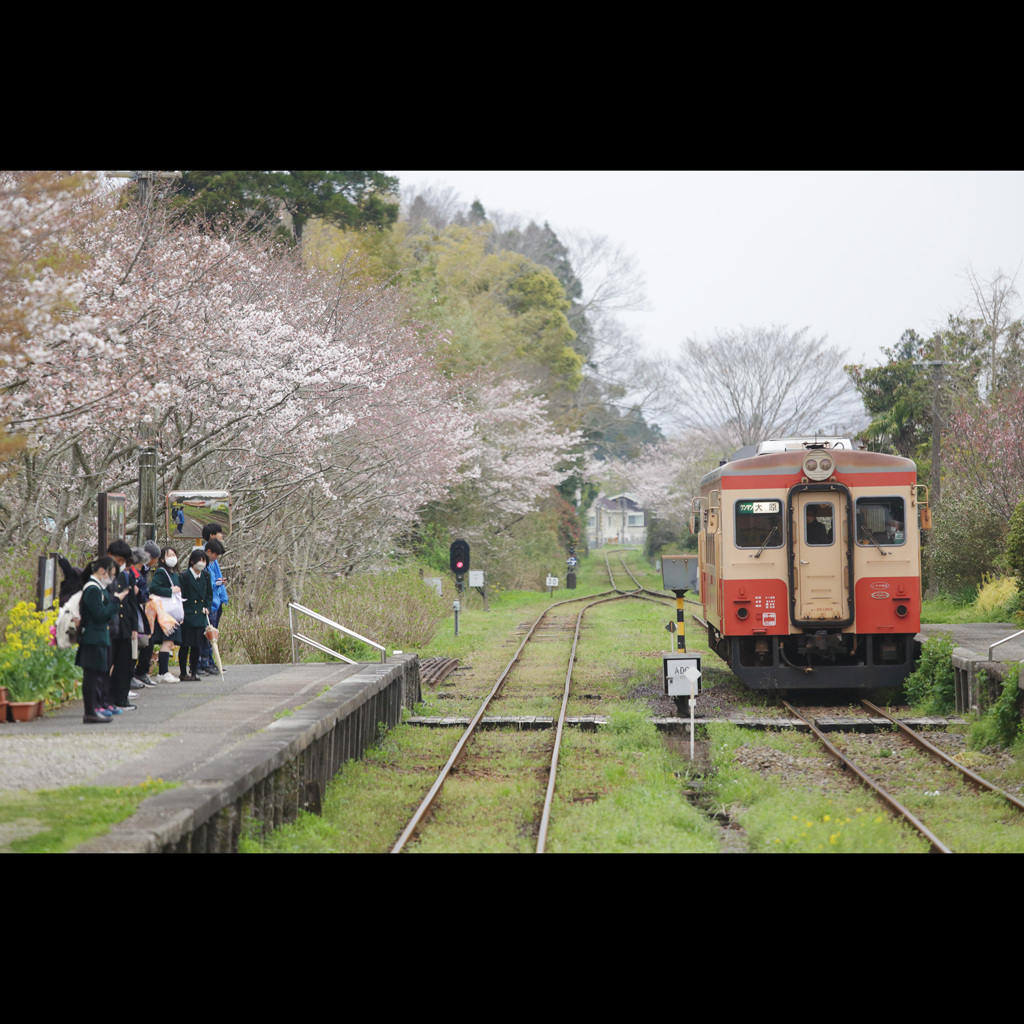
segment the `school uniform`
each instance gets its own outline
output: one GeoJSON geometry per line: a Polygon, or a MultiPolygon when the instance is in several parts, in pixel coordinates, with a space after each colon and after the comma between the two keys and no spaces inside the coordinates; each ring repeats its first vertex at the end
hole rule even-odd
{"type": "Polygon", "coordinates": [[[203,570],[197,575],[189,568],[181,573],[179,579],[185,614],[185,618],[181,628],[182,642],[180,653],[180,665],[182,678],[194,679],[198,677],[198,668],[200,647],[207,624],[207,615],[204,609],[209,609],[212,603],[213,591],[210,576],[203,570]],[[190,667],[186,677],[186,660],[190,667]]]}
{"type": "Polygon", "coordinates": [[[112,637],[111,656],[111,695],[113,704],[124,709],[135,709],[129,698],[136,658],[132,654],[132,632],[138,632],[139,609],[137,595],[137,581],[129,567],[118,572],[112,587],[114,594],[125,590],[129,591],[118,603],[119,609],[118,636],[112,637]]]}
{"type": "Polygon", "coordinates": [[[95,720],[97,708],[105,705],[108,701],[111,640],[109,630],[109,621],[118,613],[117,600],[95,580],[91,578],[86,582],[80,601],[82,632],[75,663],[83,669],[82,689],[85,708],[85,721],[95,720]]]}
{"type": "MultiPolygon", "coordinates": [[[[173,596],[173,587],[180,587],[179,576],[165,566],[159,566],[154,570],[152,578],[149,583],[149,591],[152,595],[168,599],[173,596]]],[[[156,648],[168,641],[180,645],[181,639],[180,627],[176,627],[170,635],[165,634],[158,620],[154,624],[152,645],[156,648]]]]}

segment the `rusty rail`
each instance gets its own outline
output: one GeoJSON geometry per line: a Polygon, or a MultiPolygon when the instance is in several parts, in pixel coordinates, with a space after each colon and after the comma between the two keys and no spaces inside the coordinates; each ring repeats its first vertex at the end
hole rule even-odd
{"type": "Polygon", "coordinates": [[[957,769],[976,789],[983,789],[1001,796],[1018,810],[1024,811],[1024,802],[1006,792],[964,766],[883,710],[865,699],[860,702],[870,711],[886,719],[897,727],[904,736],[926,753],[948,766],[957,769]]]}
{"type": "Polygon", "coordinates": [[[882,788],[878,783],[865,773],[828,740],[815,723],[807,718],[788,702],[783,699],[782,704],[790,713],[805,723],[830,754],[853,773],[861,783],[878,797],[896,816],[904,819],[930,843],[933,852],[944,853],[954,852],[936,836],[907,808],[882,788]]]}

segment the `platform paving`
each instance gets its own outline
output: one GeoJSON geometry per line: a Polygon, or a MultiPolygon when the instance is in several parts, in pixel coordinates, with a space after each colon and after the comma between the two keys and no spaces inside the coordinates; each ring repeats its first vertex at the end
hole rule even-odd
{"type": "Polygon", "coordinates": [[[287,714],[363,667],[329,663],[298,665],[228,665],[223,679],[207,675],[198,683],[163,683],[138,690],[137,709],[117,715],[109,725],[87,725],[82,721],[83,703],[78,700],[29,723],[0,723],[0,789],[42,789],[84,784],[102,786],[136,785],[150,778],[178,782],[195,775],[206,764],[287,714]]]}
{"type": "MultiPolygon", "coordinates": [[[[1022,627],[1009,623],[957,623],[953,624],[925,624],[921,626],[921,632],[925,637],[946,632],[951,632],[955,646],[965,648],[987,659],[989,646],[1019,631],[1022,627]]],[[[1024,660],[1024,634],[995,648],[992,655],[992,661],[1012,662],[1024,660]]]]}

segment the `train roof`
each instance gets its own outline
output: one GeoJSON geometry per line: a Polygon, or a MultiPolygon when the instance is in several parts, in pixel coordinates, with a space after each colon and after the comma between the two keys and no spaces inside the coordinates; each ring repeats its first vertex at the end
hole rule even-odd
{"type": "MultiPolygon", "coordinates": [[[[804,444],[792,448],[743,457],[745,449],[737,453],[740,457],[721,465],[704,476],[701,481],[702,488],[724,477],[777,477],[795,474],[800,471],[807,450],[804,444]]],[[[850,474],[916,474],[916,465],[913,460],[904,457],[837,446],[829,451],[836,464],[834,479],[850,474]]],[[[751,480],[752,487],[757,485],[751,480]]]]}
{"type": "MultiPolygon", "coordinates": [[[[856,443],[848,437],[815,435],[809,436],[771,439],[760,442],[756,447],[756,452],[752,453],[758,455],[784,451],[802,451],[811,447],[820,447],[832,449],[858,450],[863,447],[861,443],[856,443]]],[[[747,449],[740,449],[745,455],[747,449]]]]}

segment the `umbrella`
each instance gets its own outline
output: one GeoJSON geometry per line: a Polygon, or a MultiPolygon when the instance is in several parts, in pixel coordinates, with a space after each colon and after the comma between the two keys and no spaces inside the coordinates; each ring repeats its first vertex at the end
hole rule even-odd
{"type": "Polygon", "coordinates": [[[210,640],[214,661],[218,668],[222,681],[224,677],[223,666],[218,644],[219,631],[211,625],[207,613],[207,626],[205,632],[206,637],[210,640]]]}

